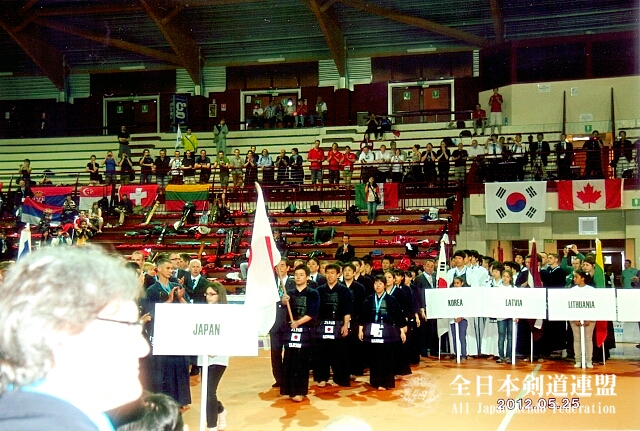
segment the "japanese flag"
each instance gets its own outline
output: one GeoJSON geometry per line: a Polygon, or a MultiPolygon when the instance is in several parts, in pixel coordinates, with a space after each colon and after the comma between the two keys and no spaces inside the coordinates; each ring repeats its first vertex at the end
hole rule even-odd
{"type": "Polygon", "coordinates": [[[291,336],[291,341],[294,342],[299,342],[301,339],[301,334],[299,333],[292,333],[291,336]]]}
{"type": "Polygon", "coordinates": [[[558,197],[558,210],[603,210],[607,209],[618,208],[622,206],[622,179],[612,179],[610,180],[591,180],[569,181],[560,181],[557,183],[558,197]]]}

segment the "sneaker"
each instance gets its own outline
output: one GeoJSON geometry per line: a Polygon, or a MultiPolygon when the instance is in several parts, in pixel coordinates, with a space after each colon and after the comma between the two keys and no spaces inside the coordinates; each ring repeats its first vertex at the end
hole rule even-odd
{"type": "Polygon", "coordinates": [[[220,413],[218,415],[217,429],[221,431],[225,430],[225,429],[227,425],[226,420],[227,410],[225,409],[220,413]]]}
{"type": "Polygon", "coordinates": [[[496,361],[496,363],[502,363],[504,362],[502,358],[498,358],[496,361]]]}
{"type": "Polygon", "coordinates": [[[586,369],[587,368],[593,369],[594,367],[592,363],[587,363],[586,365],[586,369]]]}
{"type": "Polygon", "coordinates": [[[582,366],[581,362],[577,362],[574,364],[574,368],[581,368],[582,366]]]}
{"type": "Polygon", "coordinates": [[[208,431],[218,431],[218,428],[216,427],[212,427],[214,428],[208,428],[208,431]]]}

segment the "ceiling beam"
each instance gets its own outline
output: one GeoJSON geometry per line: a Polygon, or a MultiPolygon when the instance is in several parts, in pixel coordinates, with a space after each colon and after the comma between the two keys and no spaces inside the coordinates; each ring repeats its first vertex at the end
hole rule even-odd
{"type": "Polygon", "coordinates": [[[39,0],[29,0],[20,8],[19,12],[20,14],[24,14],[25,13],[35,5],[39,0]]]}
{"type": "Polygon", "coordinates": [[[303,0],[315,15],[319,26],[325,37],[328,47],[340,76],[346,76],[346,44],[344,36],[340,27],[336,12],[332,7],[322,11],[320,6],[316,0],[303,0]]]}
{"type": "Polygon", "coordinates": [[[41,17],[52,16],[65,16],[82,15],[105,14],[115,14],[125,12],[131,12],[140,11],[141,7],[135,3],[128,3],[126,4],[108,4],[86,5],[82,5],[70,7],[49,7],[38,10],[37,15],[41,17]]]}
{"type": "Polygon", "coordinates": [[[500,44],[504,42],[503,38],[504,32],[504,19],[503,17],[501,0],[490,0],[490,4],[496,43],[500,44]]]}
{"type": "Polygon", "coordinates": [[[377,6],[373,4],[360,0],[338,0],[341,4],[362,10],[389,19],[416,27],[435,33],[440,34],[459,40],[466,42],[477,47],[485,47],[491,43],[484,38],[464,31],[459,30],[428,20],[416,17],[390,9],[377,6]]]}
{"type": "Polygon", "coordinates": [[[152,58],[178,65],[183,65],[175,54],[167,53],[140,45],[128,42],[112,37],[106,37],[99,34],[54,21],[42,18],[38,18],[34,22],[39,25],[58,31],[66,33],[102,44],[118,48],[129,51],[152,58]]]}
{"type": "Polygon", "coordinates": [[[156,24],[180,61],[181,65],[185,68],[196,85],[200,85],[201,79],[201,62],[198,44],[193,37],[185,31],[183,27],[178,25],[171,21],[163,24],[163,19],[165,16],[163,9],[157,3],[157,1],[149,0],[140,0],[140,4],[156,24]]]}
{"type": "Polygon", "coordinates": [[[184,4],[180,4],[176,7],[170,12],[162,19],[162,24],[166,24],[170,21],[181,12],[184,7],[184,4]]]}
{"type": "Polygon", "coordinates": [[[333,4],[337,2],[337,0],[327,0],[320,8],[320,10],[323,14],[327,10],[333,6],[333,4]]]}
{"type": "Polygon", "coordinates": [[[0,25],[41,70],[52,82],[60,91],[64,89],[65,72],[63,56],[54,45],[48,42],[46,38],[39,35],[37,30],[20,33],[15,32],[12,27],[0,21],[0,25]]]}

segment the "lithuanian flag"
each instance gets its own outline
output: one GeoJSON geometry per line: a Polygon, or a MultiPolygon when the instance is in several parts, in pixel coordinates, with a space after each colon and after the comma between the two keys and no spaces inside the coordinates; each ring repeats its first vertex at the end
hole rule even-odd
{"type": "Polygon", "coordinates": [[[182,211],[183,207],[186,202],[192,202],[196,207],[196,211],[202,211],[206,208],[209,192],[209,185],[168,185],[165,190],[165,207],[167,211],[182,211]]]}
{"type": "MultiPolygon", "coordinates": [[[[594,275],[593,279],[594,287],[599,288],[605,288],[606,286],[604,267],[604,262],[601,241],[596,238],[596,264],[594,270],[594,275]]],[[[597,321],[595,327],[596,343],[598,348],[601,347],[608,335],[608,323],[605,321],[597,321]]]]}

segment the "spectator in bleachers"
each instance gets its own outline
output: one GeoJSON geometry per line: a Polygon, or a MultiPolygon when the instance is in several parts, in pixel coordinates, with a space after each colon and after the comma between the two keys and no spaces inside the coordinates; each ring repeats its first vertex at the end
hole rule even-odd
{"type": "Polygon", "coordinates": [[[76,202],[72,198],[71,194],[67,194],[65,197],[65,200],[62,207],[61,223],[66,224],[64,223],[69,223],[73,222],[78,213],[77,208],[76,202]]]}
{"type": "Polygon", "coordinates": [[[476,104],[476,107],[472,114],[473,131],[474,130],[473,136],[477,136],[477,129],[480,128],[481,130],[481,135],[479,136],[484,136],[486,125],[486,111],[482,109],[480,104],[476,104]]]}
{"type": "Polygon", "coordinates": [[[630,140],[626,140],[626,131],[620,131],[618,137],[614,142],[612,146],[613,152],[613,159],[610,166],[614,168],[616,178],[623,178],[625,171],[632,169],[633,155],[633,146],[630,140]]]}
{"type": "Polygon", "coordinates": [[[490,138],[487,140],[486,147],[486,153],[487,157],[494,159],[501,159],[502,152],[502,148],[498,142],[498,134],[491,134],[490,138]]]}
{"type": "Polygon", "coordinates": [[[264,111],[260,104],[255,104],[252,113],[252,117],[249,119],[247,128],[262,129],[264,126],[264,111]]]}
{"type": "Polygon", "coordinates": [[[249,150],[246,156],[244,161],[245,175],[245,179],[244,183],[245,187],[253,187],[255,182],[257,181],[257,163],[256,156],[252,150],[249,150]]]}
{"type": "Polygon", "coordinates": [[[317,101],[315,107],[315,111],[310,117],[310,124],[312,127],[315,126],[315,122],[320,122],[320,126],[324,126],[324,123],[327,117],[327,104],[323,101],[322,97],[318,96],[317,101]]]}
{"type": "Polygon", "coordinates": [[[367,205],[367,218],[368,224],[372,224],[375,222],[378,202],[380,201],[380,190],[378,185],[377,185],[373,176],[370,176],[368,181],[365,187],[365,194],[367,205]]]}
{"type": "Polygon", "coordinates": [[[377,139],[381,139],[382,138],[378,136],[378,130],[380,125],[379,121],[374,113],[370,112],[365,125],[367,126],[366,133],[370,135],[374,135],[377,139]]]}
{"type": "Polygon", "coordinates": [[[392,182],[399,183],[403,182],[403,178],[404,166],[405,158],[400,149],[396,148],[395,151],[390,160],[392,164],[391,170],[391,174],[392,182]]]}
{"type": "Polygon", "coordinates": [[[347,187],[350,186],[354,168],[354,164],[357,159],[355,153],[352,153],[350,146],[346,146],[345,151],[340,160],[340,168],[342,171],[343,178],[347,187]]]}
{"type": "Polygon", "coordinates": [[[517,133],[513,141],[509,138],[510,147],[509,152],[511,158],[515,164],[515,172],[516,176],[519,181],[524,181],[524,170],[527,160],[527,154],[526,150],[522,144],[522,137],[520,133],[517,133]]]}
{"type": "Polygon", "coordinates": [[[192,132],[191,127],[187,127],[185,135],[183,135],[182,140],[182,144],[185,151],[190,151],[193,155],[197,151],[198,147],[198,140],[196,136],[192,132]]]}
{"type": "Polygon", "coordinates": [[[19,166],[19,175],[20,173],[19,179],[24,179],[26,184],[31,185],[30,174],[31,176],[32,169],[29,159],[25,159],[23,163],[19,166]]]}
{"type": "Polygon", "coordinates": [[[539,158],[543,166],[546,167],[548,163],[548,156],[550,152],[550,146],[548,142],[544,140],[544,136],[543,133],[538,133],[536,136],[537,141],[532,143],[530,142],[529,152],[531,157],[531,165],[534,166],[539,156],[539,158]]]}
{"type": "Polygon", "coordinates": [[[124,152],[131,158],[131,151],[129,143],[130,138],[130,134],[126,131],[126,126],[122,125],[119,133],[118,134],[119,149],[118,156],[119,158],[124,152]]]}
{"type": "Polygon", "coordinates": [[[470,160],[474,160],[479,156],[484,156],[486,153],[486,148],[478,145],[478,141],[474,138],[471,143],[471,148],[469,148],[468,153],[468,157],[470,160]]]}
{"type": "Polygon", "coordinates": [[[133,165],[126,153],[122,155],[122,159],[117,163],[120,168],[120,182],[122,185],[126,185],[130,183],[135,177],[135,173],[133,165]]]}
{"type": "Polygon", "coordinates": [[[89,219],[91,224],[97,228],[97,232],[100,233],[102,232],[102,228],[104,223],[104,219],[102,215],[102,210],[99,205],[97,201],[92,203],[92,206],[89,213],[89,219]]]}
{"type": "Polygon", "coordinates": [[[355,256],[355,249],[353,245],[349,244],[350,239],[350,235],[347,233],[343,233],[342,244],[338,246],[335,255],[335,260],[342,263],[346,263],[351,261],[355,256]]]}
{"type": "Polygon", "coordinates": [[[175,150],[174,157],[170,160],[171,177],[172,175],[171,182],[173,184],[182,184],[182,160],[180,157],[180,151],[175,150]]]}
{"type": "Polygon", "coordinates": [[[455,180],[464,182],[465,178],[466,169],[466,165],[468,157],[468,152],[464,148],[464,144],[461,140],[458,144],[457,149],[453,151],[450,159],[454,161],[454,176],[455,180]]]}
{"type": "Polygon", "coordinates": [[[392,127],[392,123],[387,114],[384,114],[380,120],[380,125],[378,130],[378,134],[381,140],[384,136],[384,133],[389,132],[390,132],[392,127]]]}
{"type": "Polygon", "coordinates": [[[127,194],[123,194],[120,202],[114,209],[118,214],[119,212],[119,217],[118,226],[123,225],[125,220],[125,216],[133,214],[133,202],[129,199],[127,194]]]}
{"type": "Polygon", "coordinates": [[[84,246],[88,244],[90,239],[93,235],[92,231],[89,229],[88,224],[86,220],[82,220],[77,228],[75,228],[75,246],[84,246]]]}
{"type": "Polygon", "coordinates": [[[292,148],[292,154],[289,159],[290,172],[291,178],[291,182],[296,185],[302,185],[304,180],[303,159],[299,152],[297,148],[292,148]]]}
{"type": "Polygon", "coordinates": [[[202,184],[208,184],[210,180],[211,176],[211,162],[210,158],[206,155],[206,150],[200,150],[200,155],[196,159],[194,164],[194,168],[200,170],[199,183],[202,184]]]}
{"type": "Polygon", "coordinates": [[[503,120],[502,117],[502,111],[503,97],[499,93],[499,89],[494,87],[493,93],[489,100],[490,110],[490,120],[491,132],[493,135],[496,125],[498,129],[498,134],[501,134],[501,128],[503,120]]]}
{"type": "Polygon", "coordinates": [[[151,184],[151,179],[152,171],[154,166],[154,162],[150,155],[149,149],[144,149],[143,154],[138,163],[141,168],[140,175],[140,184],[151,184]]]}
{"type": "Polygon", "coordinates": [[[436,160],[438,164],[438,172],[439,186],[444,187],[448,186],[451,153],[447,146],[446,142],[443,139],[440,144],[440,148],[436,154],[436,160]]]}
{"type": "Polygon", "coordinates": [[[158,156],[156,158],[152,170],[156,175],[156,181],[159,186],[164,189],[168,185],[169,179],[170,167],[171,161],[166,155],[166,149],[161,149],[158,156]]]}
{"type": "Polygon", "coordinates": [[[599,137],[599,131],[594,130],[591,137],[583,146],[583,150],[586,151],[586,164],[584,177],[588,179],[599,178],[605,178],[602,169],[602,150],[604,146],[603,142],[599,137]]]}
{"type": "Polygon", "coordinates": [[[117,161],[115,160],[111,151],[108,151],[103,163],[105,167],[105,181],[107,185],[111,185],[115,187],[117,181],[116,178],[116,171],[117,161]]]}
{"type": "Polygon", "coordinates": [[[358,161],[361,165],[361,182],[365,182],[373,175],[375,171],[375,167],[373,165],[375,162],[375,156],[373,152],[365,145],[362,149],[358,161]]]}
{"type": "Polygon", "coordinates": [[[274,180],[274,164],[272,159],[267,149],[263,149],[257,163],[257,167],[262,173],[262,181],[265,185],[269,185],[273,184],[274,180]]]}
{"type": "Polygon", "coordinates": [[[374,142],[371,138],[369,133],[365,132],[363,136],[363,140],[360,143],[360,151],[361,151],[365,148],[363,147],[367,147],[370,149],[369,150],[373,151],[374,147],[374,142]]]}
{"type": "Polygon", "coordinates": [[[437,176],[436,169],[436,152],[433,151],[433,147],[431,143],[428,143],[425,150],[422,154],[421,159],[422,164],[423,162],[423,173],[424,181],[428,183],[430,187],[434,182],[437,176]]]}
{"type": "Polygon", "coordinates": [[[324,152],[320,147],[320,141],[316,140],[312,149],[308,153],[307,159],[310,163],[311,179],[311,184],[322,184],[323,180],[322,175],[322,164],[325,159],[324,152]]]}
{"type": "Polygon", "coordinates": [[[560,179],[573,179],[573,176],[571,170],[573,155],[573,147],[572,143],[567,140],[567,136],[563,133],[561,136],[560,140],[555,146],[557,170],[557,177],[560,179]]]}
{"type": "Polygon", "coordinates": [[[289,98],[286,103],[283,107],[284,113],[283,119],[284,127],[289,128],[294,128],[294,113],[296,108],[292,98],[289,98]]]}
{"type": "Polygon", "coordinates": [[[308,108],[307,99],[299,99],[297,102],[296,112],[294,113],[295,117],[295,127],[304,127],[305,119],[308,112],[308,108]]]}
{"type": "Polygon", "coordinates": [[[214,168],[218,170],[219,176],[219,182],[225,193],[229,183],[230,169],[230,161],[223,151],[219,151],[214,163],[214,168]]]}
{"type": "Polygon", "coordinates": [[[91,154],[90,162],[86,165],[85,171],[89,173],[90,185],[98,185],[101,181],[101,176],[99,172],[99,165],[96,161],[96,156],[91,154]]]}
{"type": "Polygon", "coordinates": [[[421,161],[420,144],[414,144],[409,154],[408,160],[411,164],[411,170],[414,183],[420,183],[424,181],[424,177],[422,171],[421,161]]]}
{"type": "Polygon", "coordinates": [[[239,149],[234,149],[234,155],[230,159],[230,167],[232,168],[232,172],[234,187],[242,187],[243,181],[243,171],[244,163],[241,157],[240,158],[240,153],[239,149]]]}
{"type": "Polygon", "coordinates": [[[216,154],[218,154],[221,150],[226,157],[227,145],[226,138],[229,131],[224,118],[222,118],[218,125],[214,126],[213,133],[214,136],[213,141],[216,146],[216,154]]]}
{"type": "Polygon", "coordinates": [[[328,163],[329,177],[329,184],[339,184],[340,176],[340,163],[343,157],[342,153],[338,149],[338,144],[334,142],[332,146],[331,150],[328,151],[326,159],[328,163]]]}
{"type": "Polygon", "coordinates": [[[52,238],[51,242],[51,246],[63,246],[67,245],[68,246],[72,245],[72,239],[68,232],[63,229],[62,226],[58,226],[56,230],[56,235],[52,238]]]}
{"type": "Polygon", "coordinates": [[[277,171],[277,183],[282,184],[286,184],[288,178],[288,174],[289,158],[286,154],[286,149],[281,149],[279,154],[276,159],[275,163],[275,167],[277,171]]]}
{"type": "Polygon", "coordinates": [[[192,185],[195,184],[195,160],[193,156],[193,152],[189,150],[185,150],[183,159],[181,164],[181,168],[183,177],[184,184],[192,185]]]}
{"type": "Polygon", "coordinates": [[[20,220],[22,213],[22,207],[24,200],[28,197],[33,198],[34,195],[30,187],[29,188],[24,179],[20,179],[18,189],[14,196],[14,209],[16,217],[20,220]]]}
{"type": "Polygon", "coordinates": [[[271,128],[274,128],[276,124],[276,102],[272,99],[269,104],[264,108],[264,112],[265,124],[266,125],[271,128]]]}
{"type": "Polygon", "coordinates": [[[376,183],[382,183],[386,182],[389,177],[390,170],[390,166],[389,162],[391,161],[392,153],[386,149],[386,145],[382,144],[379,151],[377,151],[375,155],[375,159],[377,163],[377,168],[376,183]]]}

